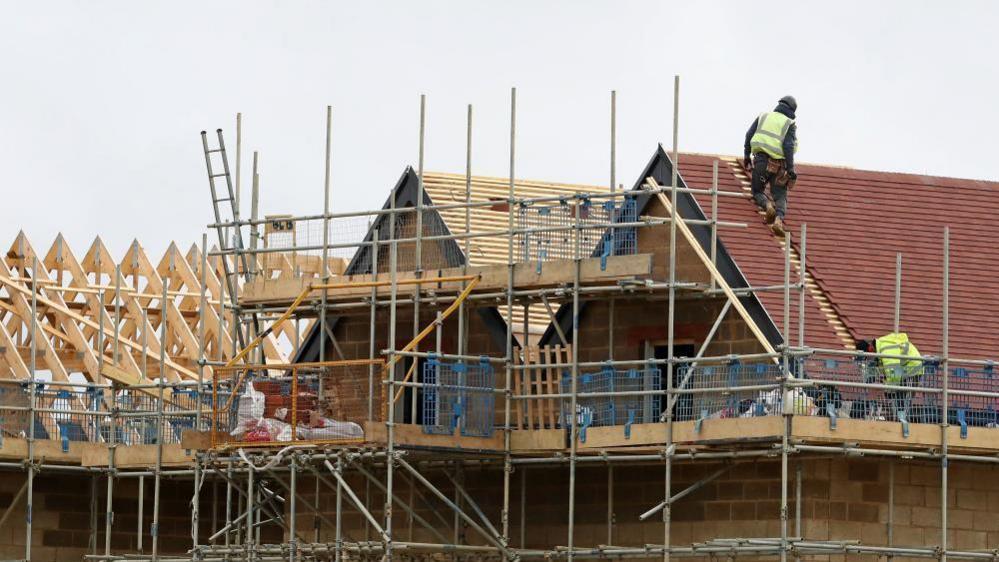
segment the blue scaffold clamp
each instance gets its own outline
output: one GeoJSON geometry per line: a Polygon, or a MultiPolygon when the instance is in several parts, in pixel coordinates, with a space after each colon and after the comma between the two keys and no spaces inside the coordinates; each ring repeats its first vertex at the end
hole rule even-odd
{"type": "Polygon", "coordinates": [[[586,443],[586,433],[587,429],[592,423],[592,412],[587,411],[583,411],[578,415],[581,420],[579,437],[580,443],[586,443]]]}
{"type": "Polygon", "coordinates": [[[908,438],[910,433],[909,423],[907,419],[907,415],[905,411],[899,408],[896,412],[897,419],[901,424],[902,430],[902,434],[904,438],[908,438]]]}
{"type": "Polygon", "coordinates": [[[968,425],[966,415],[966,410],[962,408],[957,410],[957,420],[960,426],[960,439],[967,439],[968,435],[968,425]]]}
{"type": "Polygon", "coordinates": [[[607,258],[612,254],[614,242],[612,237],[610,234],[604,241],[603,246],[600,257],[600,265],[601,271],[605,271],[607,264],[607,258]]]}
{"type": "Polygon", "coordinates": [[[694,429],[695,433],[700,433],[703,421],[707,419],[709,414],[707,409],[702,409],[698,418],[695,422],[694,429]]]}
{"type": "Polygon", "coordinates": [[[624,427],[624,436],[626,440],[631,438],[631,428],[634,422],[636,411],[632,409],[628,411],[628,420],[624,427]]]}
{"type": "Polygon", "coordinates": [[[830,425],[830,430],[836,430],[837,422],[837,415],[835,407],[833,403],[827,401],[826,406],[826,412],[830,419],[829,423],[830,425]]]}

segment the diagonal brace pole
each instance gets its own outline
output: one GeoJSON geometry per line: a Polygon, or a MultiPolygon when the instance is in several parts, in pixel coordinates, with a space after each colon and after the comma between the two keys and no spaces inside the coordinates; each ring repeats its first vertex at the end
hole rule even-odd
{"type": "Polygon", "coordinates": [[[465,499],[476,514],[493,534],[496,536],[500,536],[500,534],[495,527],[482,511],[475,501],[450,473],[445,470],[445,475],[454,485],[459,494],[465,499]]]}
{"type": "Polygon", "coordinates": [[[341,475],[339,470],[332,465],[328,459],[323,462],[327,468],[333,475],[342,488],[347,494],[349,498],[355,506],[375,529],[382,538],[385,543],[391,543],[391,538],[358,498],[352,489],[341,475]]]}
{"type": "Polygon", "coordinates": [[[407,462],[404,459],[400,458],[396,461],[411,474],[457,514],[461,518],[491,543],[503,551],[507,558],[512,560],[518,557],[508,549],[503,540],[499,536],[490,533],[469,516],[462,510],[450,499],[407,462]]]}
{"type": "MultiPolygon", "coordinates": [[[[444,544],[449,542],[434,526],[422,517],[408,504],[402,501],[397,495],[393,493],[392,500],[401,507],[409,515],[427,529],[444,544]]],[[[382,493],[387,493],[387,488],[380,482],[368,471],[359,465],[353,466],[357,470],[376,486],[382,493]]]]}
{"type": "MultiPolygon", "coordinates": [[[[705,338],[695,358],[699,359],[703,356],[728,312],[731,306],[731,301],[726,300],[714,323],[705,338]]],[[[685,388],[697,365],[696,361],[690,364],[684,377],[676,389],[681,390],[685,388]]],[[[666,414],[672,412],[680,396],[675,395],[670,397],[667,410],[662,414],[661,419],[665,419],[666,414]]]]}
{"type": "Polygon", "coordinates": [[[716,479],[729,470],[732,465],[726,465],[703,479],[674,494],[669,501],[664,500],[649,510],[639,516],[640,520],[644,521],[665,508],[667,503],[671,504],[696,491],[708,483],[716,479]]]}

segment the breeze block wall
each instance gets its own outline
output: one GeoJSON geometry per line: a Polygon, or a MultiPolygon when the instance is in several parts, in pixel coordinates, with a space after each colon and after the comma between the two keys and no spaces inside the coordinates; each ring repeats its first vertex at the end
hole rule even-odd
{"type": "MultiPolygon", "coordinates": [[[[831,458],[790,459],[788,489],[788,536],[796,535],[796,474],[801,466],[801,536],[813,540],[856,540],[869,545],[887,545],[889,475],[891,460],[831,458]]],[[[716,538],[780,537],[781,477],[779,459],[734,463],[726,473],[673,504],[671,543],[680,547],[716,538]]],[[[615,465],[612,537],[608,537],[608,474],[606,464],[580,463],[576,471],[575,546],[663,544],[663,523],[659,514],[642,523],[637,517],[664,498],[664,464],[615,465]]],[[[556,466],[518,466],[511,476],[510,517],[511,546],[550,550],[567,544],[569,466],[556,466]]],[[[999,467],[953,463],[950,468],[949,519],[949,548],[964,550],[994,548],[999,542],[999,467]]],[[[897,460],[894,470],[894,544],[898,546],[934,546],[940,541],[940,465],[897,460]]],[[[464,468],[465,489],[499,529],[502,500],[502,473],[495,464],[464,468]]],[[[416,512],[448,538],[455,536],[450,524],[454,513],[437,500],[432,500],[433,509],[419,499],[419,493],[430,499],[430,492],[417,484],[415,497],[410,495],[408,474],[396,479],[396,494],[401,499],[416,497],[416,512]]],[[[723,464],[707,461],[674,463],[672,490],[674,494],[718,470],[723,464]]],[[[396,540],[433,541],[437,539],[396,505],[392,521],[396,540]]],[[[378,538],[344,498],[344,533],[355,539],[378,538]]],[[[384,521],[384,496],[373,485],[366,496],[364,480],[351,477],[351,485],[379,521],[384,521]]],[[[454,485],[436,469],[426,469],[421,472],[449,497],[454,497],[454,485]]],[[[335,495],[325,487],[321,495],[322,512],[331,520],[335,512],[335,495]]],[[[462,523],[457,530],[462,543],[485,544],[476,531],[462,523]]],[[[303,528],[310,528],[315,515],[300,506],[299,521],[303,528]]],[[[321,523],[320,541],[333,541],[334,529],[321,523]]],[[[844,556],[812,556],[802,558],[842,560],[844,556]]],[[[650,556],[647,560],[660,560],[662,556],[650,556]]],[[[848,556],[858,560],[871,557],[848,556]]]]}
{"type": "MultiPolygon", "coordinates": [[[[97,477],[96,495],[92,495],[92,476],[47,472],[43,469],[34,479],[32,545],[32,560],[37,562],[58,561],[79,562],[85,554],[92,554],[92,501],[96,501],[96,552],[103,554],[105,542],[106,480],[103,475],[97,477]]],[[[161,554],[183,554],[192,547],[191,530],[191,504],[193,486],[192,481],[163,478],[160,483],[159,548],[161,554]]],[[[114,515],[111,538],[112,554],[138,553],[138,478],[119,478],[114,482],[113,501],[114,515]]],[[[25,501],[23,495],[14,505],[12,512],[0,529],[0,560],[23,560],[26,537],[25,501]]],[[[0,514],[10,506],[27,477],[24,471],[0,471],[0,514]]],[[[144,479],[143,530],[143,552],[149,554],[152,542],[150,531],[153,520],[153,478],[148,476],[144,479]]],[[[207,481],[202,489],[200,537],[205,541],[211,533],[213,484],[207,481]]],[[[271,542],[281,540],[281,528],[267,525],[261,528],[262,539],[271,542]]],[[[219,511],[215,520],[224,522],[225,485],[221,483],[216,503],[219,511]]]]}

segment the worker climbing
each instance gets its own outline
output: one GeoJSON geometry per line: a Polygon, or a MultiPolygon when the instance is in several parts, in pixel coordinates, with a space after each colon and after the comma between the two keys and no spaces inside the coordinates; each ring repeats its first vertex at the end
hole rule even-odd
{"type": "Polygon", "coordinates": [[[747,170],[751,170],[753,199],[757,205],[765,214],[765,220],[775,234],[782,237],[785,235],[784,224],[788,191],[793,187],[797,177],[794,165],[794,153],[797,149],[795,114],[798,105],[792,95],[782,97],[773,111],[763,113],[754,120],[746,134],[744,146],[744,165],[747,170]],[[772,201],[765,194],[766,184],[769,184],[772,201]]]}

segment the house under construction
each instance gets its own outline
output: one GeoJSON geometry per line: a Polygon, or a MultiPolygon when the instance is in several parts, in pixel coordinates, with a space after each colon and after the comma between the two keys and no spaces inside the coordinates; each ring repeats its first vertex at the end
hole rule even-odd
{"type": "Polygon", "coordinates": [[[993,273],[991,223],[998,210],[996,183],[800,165],[785,240],[774,237],[749,197],[749,177],[734,158],[679,153],[658,147],[629,189],[617,189],[611,135],[611,178],[606,187],[525,181],[515,175],[515,111],[511,111],[510,174],[505,179],[472,175],[471,107],[467,167],[459,174],[424,172],[422,163],[405,169],[380,210],[340,213],[329,209],[329,151],[324,210],[312,216],[260,215],[254,172],[250,219],[243,218],[222,132],[201,134],[213,208],[212,238],[185,251],[174,245],[157,261],[136,242],[117,260],[99,239],[79,255],[60,237],[42,249],[20,234],[0,259],[0,560],[223,560],[227,561],[389,559],[611,559],[848,557],[999,559],[999,385],[992,360],[999,356],[999,281],[993,273]],[[905,332],[922,356],[857,352],[854,340],[905,332]]]}

